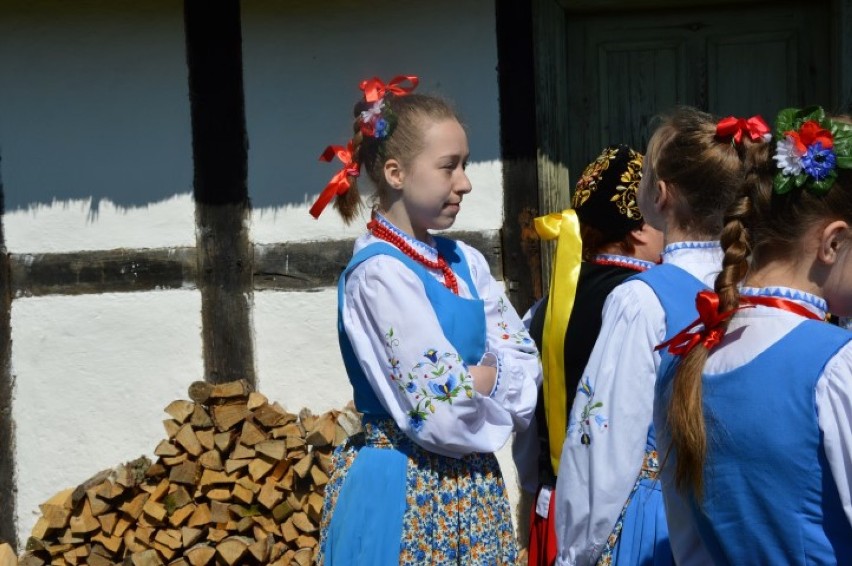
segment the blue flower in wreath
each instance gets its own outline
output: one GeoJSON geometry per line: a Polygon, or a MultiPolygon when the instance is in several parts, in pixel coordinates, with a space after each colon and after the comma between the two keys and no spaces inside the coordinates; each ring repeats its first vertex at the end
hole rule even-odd
{"type": "Polygon", "coordinates": [[[433,363],[437,363],[437,354],[438,354],[437,350],[433,349],[430,349],[425,352],[424,353],[423,355],[433,363]]]}
{"type": "Polygon", "coordinates": [[[806,152],[802,159],[803,170],[817,181],[827,178],[835,168],[836,164],[836,157],[833,151],[829,148],[824,148],[822,143],[818,141],[808,147],[806,152]]]}
{"type": "Polygon", "coordinates": [[[457,385],[458,381],[456,377],[451,374],[445,383],[440,383],[430,382],[428,385],[431,391],[437,396],[443,398],[450,398],[457,385]]]}
{"type": "Polygon", "coordinates": [[[419,432],[422,430],[424,423],[424,417],[419,413],[413,411],[409,413],[409,425],[414,432],[419,432]]]}
{"type": "Polygon", "coordinates": [[[388,135],[389,131],[389,125],[387,120],[383,118],[378,118],[374,125],[374,137],[378,139],[384,138],[388,135]]]}
{"type": "Polygon", "coordinates": [[[417,391],[417,386],[415,382],[412,381],[407,384],[406,384],[405,388],[409,393],[413,393],[417,391]]]}

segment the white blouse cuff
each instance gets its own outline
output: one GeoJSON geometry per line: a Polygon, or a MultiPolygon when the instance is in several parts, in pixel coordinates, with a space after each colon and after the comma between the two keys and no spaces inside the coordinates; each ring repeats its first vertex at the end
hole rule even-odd
{"type": "Polygon", "coordinates": [[[494,398],[499,388],[502,368],[502,362],[499,355],[493,352],[486,352],[482,357],[478,365],[497,368],[497,376],[492,390],[489,395],[489,397],[494,398]]]}

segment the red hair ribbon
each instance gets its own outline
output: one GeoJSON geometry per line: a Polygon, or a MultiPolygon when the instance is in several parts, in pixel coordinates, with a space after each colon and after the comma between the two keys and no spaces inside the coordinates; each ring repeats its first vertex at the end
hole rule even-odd
{"type": "Polygon", "coordinates": [[[709,350],[719,344],[725,334],[721,324],[739,310],[752,307],[754,305],[745,305],[720,313],[719,308],[720,298],[715,292],[708,290],[701,290],[696,297],[696,306],[700,316],[688,326],[670,339],[657,346],[654,350],[658,350],[668,347],[668,351],[673,355],[686,356],[696,345],[701,344],[709,350]],[[703,328],[691,332],[689,331],[700,324],[703,328]]]}
{"type": "Polygon", "coordinates": [[[391,93],[399,96],[403,96],[410,93],[416,88],[419,83],[419,79],[417,76],[399,75],[391,79],[389,83],[385,84],[377,77],[365,80],[360,83],[359,88],[364,92],[366,101],[372,103],[384,97],[386,93],[391,93]],[[407,87],[400,85],[407,81],[412,85],[407,87]]]}
{"type": "Polygon", "coordinates": [[[731,116],[721,119],[717,124],[716,131],[716,135],[721,138],[732,137],[733,141],[738,144],[740,143],[744,134],[749,136],[752,141],[757,141],[772,131],[762,117],[758,115],[747,119],[731,116]]]}
{"type": "Polygon", "coordinates": [[[358,163],[353,161],[353,147],[351,140],[346,147],[338,146],[328,146],[319,158],[322,161],[331,162],[335,156],[345,165],[338,173],[336,173],[321,193],[309,211],[314,218],[318,218],[324,209],[334,197],[345,194],[349,189],[351,185],[349,177],[357,177],[360,173],[360,167],[358,163]]]}

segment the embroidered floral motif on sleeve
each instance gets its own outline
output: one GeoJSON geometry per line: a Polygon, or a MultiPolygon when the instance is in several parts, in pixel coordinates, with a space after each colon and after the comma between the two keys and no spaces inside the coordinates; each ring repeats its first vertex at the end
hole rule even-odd
{"type": "Polygon", "coordinates": [[[516,344],[531,344],[532,340],[526,330],[522,327],[516,331],[512,331],[502,315],[509,309],[502,297],[498,300],[497,310],[500,316],[500,321],[495,324],[502,330],[501,338],[506,341],[512,341],[516,344]]]}
{"type": "Polygon", "coordinates": [[[386,345],[390,353],[388,360],[391,369],[389,377],[401,391],[408,395],[414,402],[414,407],[408,411],[409,425],[413,431],[419,432],[431,413],[435,413],[438,403],[446,403],[452,405],[454,399],[461,393],[472,399],[474,393],[466,366],[460,356],[454,352],[441,352],[432,348],[426,350],[422,355],[423,360],[418,362],[404,375],[395,352],[400,343],[391,329],[385,335],[386,345]]]}
{"type": "Polygon", "coordinates": [[[580,432],[580,442],[584,445],[588,445],[592,442],[590,434],[593,421],[600,431],[608,430],[608,418],[600,412],[603,407],[603,402],[594,400],[594,390],[591,385],[588,377],[584,377],[577,389],[578,393],[583,395],[588,399],[579,416],[569,423],[568,434],[570,437],[580,432]]]}

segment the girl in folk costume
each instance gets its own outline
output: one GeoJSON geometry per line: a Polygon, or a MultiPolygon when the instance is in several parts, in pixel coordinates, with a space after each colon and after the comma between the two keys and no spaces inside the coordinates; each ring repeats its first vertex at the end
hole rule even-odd
{"type": "Polygon", "coordinates": [[[653,414],[662,450],[670,450],[662,478],[671,529],[686,544],[674,548],[678,564],[852,564],[852,333],[824,322],[826,311],[848,317],[852,310],[852,123],[826,117],[821,108],[783,110],[776,120],[774,149],[765,148],[746,178],[741,195],[728,212],[721,240],[725,253],[722,271],[715,283],[715,292],[703,291],[695,301],[701,317],[667,343],[653,414]]]}
{"type": "Polygon", "coordinates": [[[556,522],[559,565],[619,564],[628,565],[673,564],[661,495],[657,479],[658,463],[652,417],[655,379],[660,357],[653,348],[685,323],[673,317],[673,303],[692,304],[696,291],[712,283],[721,268],[722,253],[718,241],[724,210],[733,201],[741,185],[748,155],[765,141],[769,128],[758,118],[716,120],[709,115],[691,108],[680,108],[664,119],[649,141],[637,198],[644,220],[664,233],[663,262],[613,289],[605,303],[601,330],[581,379],[570,415],[556,489],[556,522]]]}
{"type": "Polygon", "coordinates": [[[341,350],[365,432],[336,451],[322,518],[319,563],[331,565],[452,564],[514,564],[518,554],[505,487],[494,454],[516,429],[526,428],[532,418],[541,371],[536,348],[479,251],[460,242],[432,235],[429,230],[450,228],[471,185],[465,173],[469,155],[466,134],[453,110],[439,98],[408,93],[417,85],[417,77],[397,77],[385,86],[378,78],[362,82],[365,97],[355,108],[354,137],[347,148],[329,148],[324,158],[337,154],[346,165],[319,199],[321,204],[337,193],[335,205],[346,221],[354,219],[360,202],[354,181],[364,171],[376,187],[375,205],[367,233],[356,241],[353,258],[340,277],[338,315],[341,350]]]}
{"type": "Polygon", "coordinates": [[[543,387],[540,391],[535,421],[527,430],[516,435],[513,449],[522,487],[535,495],[530,524],[529,565],[534,566],[551,566],[556,558],[555,516],[553,491],[568,415],[576,389],[601,325],[601,311],[607,295],[628,277],[651,267],[658,261],[662,250],[662,233],[644,222],[636,204],[636,190],[642,175],[642,155],[625,145],[607,147],[583,172],[573,193],[572,209],[536,219],[536,225],[542,239],[557,239],[558,244],[549,295],[536,304],[524,320],[530,320],[530,333],[542,353],[545,370],[543,387]]]}

